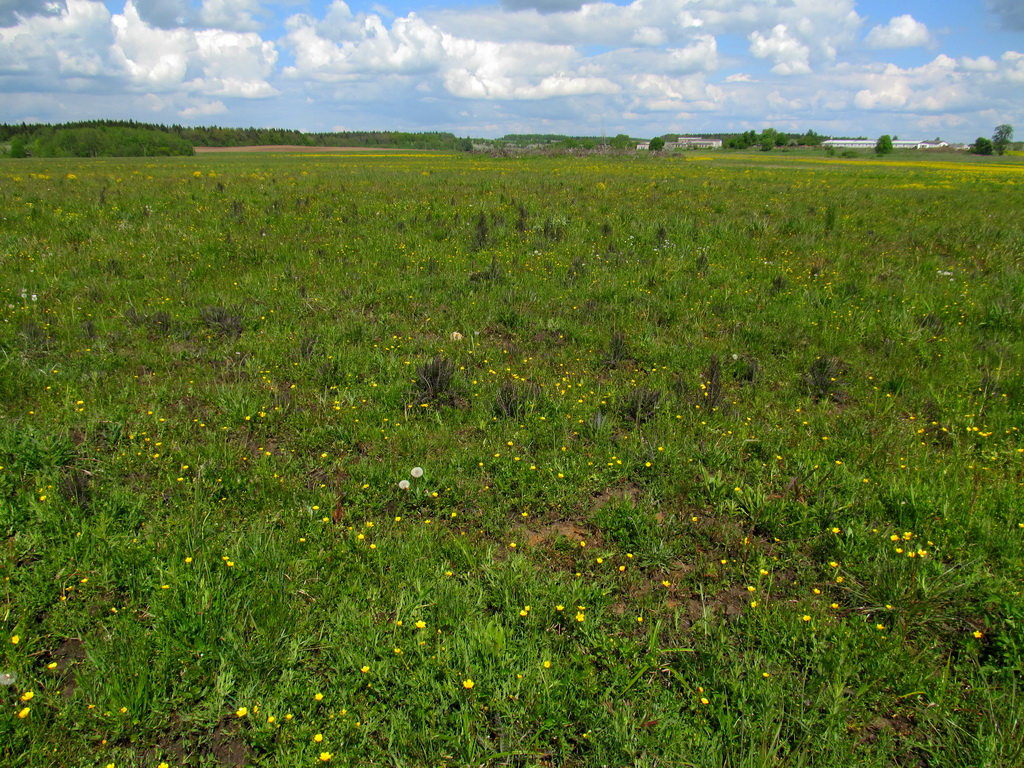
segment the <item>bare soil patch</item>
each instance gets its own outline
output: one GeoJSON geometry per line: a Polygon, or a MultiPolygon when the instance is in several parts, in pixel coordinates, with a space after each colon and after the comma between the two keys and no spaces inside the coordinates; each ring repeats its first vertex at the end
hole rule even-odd
{"type": "Polygon", "coordinates": [[[394,148],[354,147],[315,147],[299,145],[255,145],[253,146],[227,147],[195,147],[196,154],[253,152],[262,153],[330,153],[393,152],[425,152],[429,150],[414,150],[394,148]]]}

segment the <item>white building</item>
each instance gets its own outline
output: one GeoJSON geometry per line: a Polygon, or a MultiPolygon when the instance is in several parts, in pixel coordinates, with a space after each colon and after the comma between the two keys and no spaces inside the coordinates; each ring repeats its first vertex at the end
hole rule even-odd
{"type": "MultiPolygon", "coordinates": [[[[723,144],[722,140],[702,137],[685,137],[679,136],[676,141],[670,142],[666,141],[663,150],[692,149],[718,149],[722,148],[723,144]]],[[[650,141],[637,144],[636,150],[649,150],[650,146],[650,141]]]]}
{"type": "MultiPolygon", "coordinates": [[[[822,146],[826,148],[842,148],[874,150],[878,141],[867,139],[829,139],[822,142],[822,146]]],[[[893,149],[927,149],[944,147],[948,146],[946,142],[911,140],[892,140],[893,149]]]]}

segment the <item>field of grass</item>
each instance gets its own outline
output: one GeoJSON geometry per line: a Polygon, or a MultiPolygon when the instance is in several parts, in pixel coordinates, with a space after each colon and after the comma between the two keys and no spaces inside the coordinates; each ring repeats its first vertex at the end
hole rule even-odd
{"type": "Polygon", "coordinates": [[[1024,378],[1024,164],[1017,158],[948,162],[910,157],[850,161],[773,153],[594,158],[488,158],[361,153],[357,156],[218,155],[150,161],[0,161],[0,764],[15,766],[832,766],[1020,766],[1024,760],[1024,378]]]}

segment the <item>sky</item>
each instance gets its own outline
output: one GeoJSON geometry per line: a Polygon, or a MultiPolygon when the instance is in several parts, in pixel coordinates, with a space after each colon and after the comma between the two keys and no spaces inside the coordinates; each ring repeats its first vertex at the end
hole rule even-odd
{"type": "Polygon", "coordinates": [[[441,131],[482,138],[521,133],[650,137],[669,133],[696,134],[766,129],[831,135],[972,141],[1009,122],[1024,139],[1024,0],[546,0],[277,0],[0,0],[0,122],[61,122],[91,119],[126,119],[167,124],[278,127],[307,131],[372,130],[441,131]]]}

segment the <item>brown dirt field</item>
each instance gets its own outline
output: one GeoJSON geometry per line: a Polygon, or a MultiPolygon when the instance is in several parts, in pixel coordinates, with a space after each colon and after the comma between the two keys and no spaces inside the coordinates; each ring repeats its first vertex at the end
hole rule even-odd
{"type": "Polygon", "coordinates": [[[415,150],[391,148],[361,147],[314,147],[298,145],[261,145],[259,146],[224,147],[195,147],[196,154],[219,153],[259,152],[304,153],[363,152],[425,152],[429,150],[415,150]]]}

